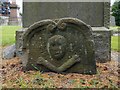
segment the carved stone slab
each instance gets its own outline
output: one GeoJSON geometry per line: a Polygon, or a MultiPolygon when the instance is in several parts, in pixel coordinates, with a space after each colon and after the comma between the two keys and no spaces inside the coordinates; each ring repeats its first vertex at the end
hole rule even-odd
{"type": "Polygon", "coordinates": [[[63,72],[74,72],[86,74],[92,74],[96,73],[95,53],[94,50],[94,44],[92,36],[91,27],[80,20],[79,20],[75,18],[60,18],[62,19],[50,20],[51,19],[44,20],[37,22],[29,27],[25,32],[23,38],[23,56],[22,54],[23,65],[27,70],[34,69],[36,68],[40,70],[46,71],[63,72]]]}

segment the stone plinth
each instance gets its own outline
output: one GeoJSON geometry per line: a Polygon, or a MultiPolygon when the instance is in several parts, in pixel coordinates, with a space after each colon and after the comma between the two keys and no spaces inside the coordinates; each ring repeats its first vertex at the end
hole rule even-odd
{"type": "Polygon", "coordinates": [[[106,62],[111,60],[111,34],[112,34],[111,30],[108,29],[104,27],[92,27],[94,39],[95,45],[95,56],[97,57],[95,57],[98,62],[106,62]]]}

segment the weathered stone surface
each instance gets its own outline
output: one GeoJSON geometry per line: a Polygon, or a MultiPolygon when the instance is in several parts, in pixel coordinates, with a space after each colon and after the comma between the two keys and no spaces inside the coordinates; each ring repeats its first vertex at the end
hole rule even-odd
{"type": "Polygon", "coordinates": [[[92,36],[91,27],[87,25],[83,22],[80,20],[73,18],[61,18],[63,19],[49,20],[51,19],[40,21],[30,26],[25,32],[23,36],[23,44],[22,48],[23,52],[22,59],[23,63],[23,67],[28,70],[30,69],[34,69],[34,67],[38,67],[36,68],[41,69],[44,71],[64,72],[75,72],[79,73],[92,74],[96,73],[96,67],[95,58],[94,45],[92,36]]]}
{"type": "Polygon", "coordinates": [[[21,56],[23,52],[22,53],[23,40],[23,35],[25,31],[25,29],[21,29],[17,31],[16,32],[16,56],[20,56],[19,57],[21,56]]]}
{"type": "Polygon", "coordinates": [[[77,18],[92,26],[98,27],[102,26],[109,27],[110,11],[110,2],[36,2],[38,3],[34,2],[24,2],[23,5],[23,27],[25,28],[29,26],[38,21],[45,19],[52,19],[68,17],[72,17],[77,18]]]}
{"type": "Polygon", "coordinates": [[[16,53],[15,55],[16,49],[15,45],[16,44],[12,45],[4,49],[2,53],[2,58],[5,59],[10,59],[14,57],[15,57],[16,53]]]}
{"type": "Polygon", "coordinates": [[[111,33],[112,35],[111,30],[108,29],[104,27],[94,27],[92,28],[93,30],[93,35],[95,43],[95,59],[99,62],[106,62],[111,60],[111,33]]]}

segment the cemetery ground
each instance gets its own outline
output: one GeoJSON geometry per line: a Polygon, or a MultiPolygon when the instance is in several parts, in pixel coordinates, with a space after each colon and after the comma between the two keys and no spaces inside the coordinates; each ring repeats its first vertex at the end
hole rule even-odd
{"type": "MultiPolygon", "coordinates": [[[[120,80],[118,79],[119,77],[120,71],[118,68],[118,62],[114,60],[109,61],[105,63],[97,63],[97,74],[93,75],[86,75],[74,73],[66,74],[62,74],[50,72],[36,71],[23,71],[22,68],[22,64],[21,60],[17,57],[16,57],[9,60],[2,60],[2,67],[1,71],[2,75],[2,87],[5,88],[116,88],[120,87],[120,80]]],[[[22,27],[16,26],[3,26],[2,29],[2,46],[0,47],[4,48],[14,43],[15,43],[15,31],[21,28],[22,27]]],[[[112,42],[111,40],[112,47],[111,45],[112,50],[116,52],[120,52],[120,48],[118,48],[118,38],[120,38],[120,36],[112,36],[112,42]]],[[[33,68],[37,69],[36,67],[33,68]]]]}

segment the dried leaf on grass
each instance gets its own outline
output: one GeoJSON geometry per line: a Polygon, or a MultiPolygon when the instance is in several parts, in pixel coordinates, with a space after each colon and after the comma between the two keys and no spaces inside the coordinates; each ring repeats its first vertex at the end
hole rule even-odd
{"type": "Polygon", "coordinates": [[[84,75],[75,73],[63,74],[59,74],[51,72],[42,73],[38,71],[28,71],[26,72],[22,71],[22,66],[21,62],[19,58],[14,58],[10,60],[3,60],[2,66],[2,70],[3,82],[2,86],[5,88],[5,87],[10,88],[57,88],[55,87],[60,88],[116,88],[120,85],[120,81],[118,79],[118,75],[119,75],[117,71],[118,71],[118,63],[114,61],[110,61],[106,63],[97,63],[97,74],[95,75],[84,75]]]}

